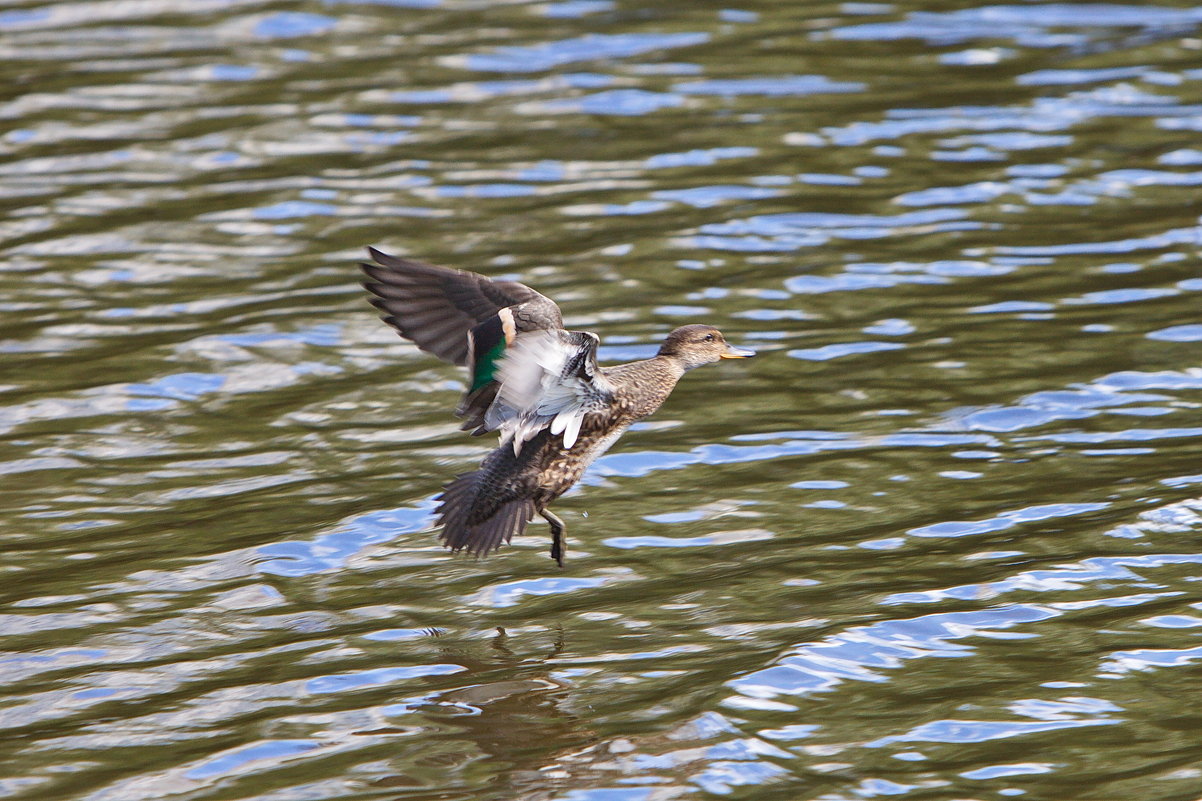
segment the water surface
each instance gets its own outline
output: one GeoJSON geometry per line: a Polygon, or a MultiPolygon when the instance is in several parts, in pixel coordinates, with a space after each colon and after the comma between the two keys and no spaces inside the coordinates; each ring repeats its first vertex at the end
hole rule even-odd
{"type": "Polygon", "coordinates": [[[1202,12],[1188,4],[770,3],[662,8],[610,0],[491,4],[431,0],[144,3],[8,3],[0,14],[3,131],[0,135],[0,539],[4,573],[0,796],[21,799],[366,799],[660,801],[664,799],[1065,798],[1196,799],[1202,792],[1196,699],[1202,691],[1202,389],[1198,186],[1202,181],[1202,12]],[[366,245],[527,282],[559,300],[571,326],[598,332],[606,360],[641,358],[675,325],[710,322],[762,357],[692,372],[659,414],[627,435],[556,508],[569,526],[569,565],[561,572],[547,557],[545,526],[484,562],[445,554],[428,526],[441,483],[478,462],[491,443],[463,436],[450,415],[464,376],[398,339],[366,306],[354,266],[366,245]]]}

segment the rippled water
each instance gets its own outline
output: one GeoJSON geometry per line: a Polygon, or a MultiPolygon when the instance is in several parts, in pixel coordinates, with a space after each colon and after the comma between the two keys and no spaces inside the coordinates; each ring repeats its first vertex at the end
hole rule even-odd
{"type": "Polygon", "coordinates": [[[0,119],[0,459],[4,572],[0,797],[36,799],[510,799],[660,801],[664,799],[1067,798],[1195,799],[1201,794],[1202,396],[1198,187],[1202,180],[1202,12],[1188,4],[745,3],[736,7],[610,2],[131,0],[124,2],[7,2],[0,11],[0,119]],[[365,304],[354,265],[366,245],[523,280],[560,300],[571,326],[599,332],[608,360],[640,358],[674,325],[710,321],[762,357],[690,373],[661,413],[627,435],[556,508],[569,524],[570,562],[562,572],[548,559],[545,526],[485,562],[447,555],[427,528],[441,482],[473,465],[491,443],[461,435],[451,414],[463,376],[394,337],[365,304]]]}

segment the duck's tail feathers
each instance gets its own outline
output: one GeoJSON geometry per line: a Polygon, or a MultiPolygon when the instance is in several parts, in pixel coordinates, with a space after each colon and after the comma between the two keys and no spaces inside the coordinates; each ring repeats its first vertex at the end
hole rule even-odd
{"type": "Polygon", "coordinates": [[[441,503],[437,509],[438,522],[443,528],[440,537],[445,546],[454,551],[466,550],[477,556],[485,556],[511,540],[513,536],[521,534],[536,512],[534,502],[528,499],[517,499],[500,505],[491,516],[483,520],[476,520],[476,499],[480,478],[479,471],[460,475],[447,485],[439,499],[441,503]]]}

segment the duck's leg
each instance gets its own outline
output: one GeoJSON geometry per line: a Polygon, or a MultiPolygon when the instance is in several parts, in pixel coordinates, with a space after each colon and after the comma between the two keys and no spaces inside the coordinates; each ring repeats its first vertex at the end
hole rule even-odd
{"type": "Polygon", "coordinates": [[[555,559],[560,568],[564,567],[564,555],[566,548],[565,536],[566,526],[560,518],[548,510],[544,509],[538,513],[550,524],[553,539],[550,551],[551,558],[555,559]]]}

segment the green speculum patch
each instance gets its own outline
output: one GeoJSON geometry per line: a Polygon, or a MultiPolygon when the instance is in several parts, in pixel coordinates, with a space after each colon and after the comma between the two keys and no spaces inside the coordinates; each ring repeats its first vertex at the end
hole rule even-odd
{"type": "Polygon", "coordinates": [[[494,380],[495,375],[507,344],[502,340],[476,359],[473,369],[473,380],[470,392],[474,392],[494,380]]]}

